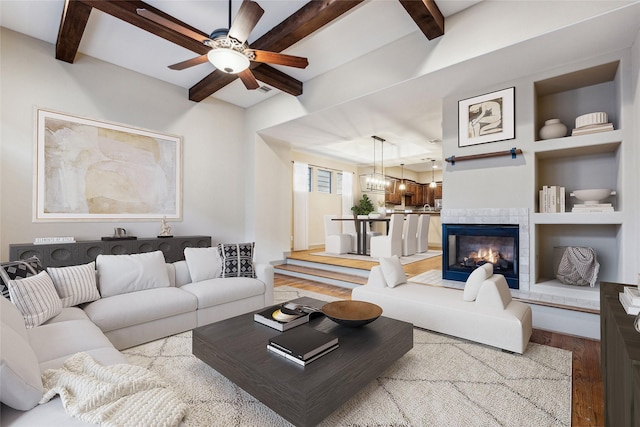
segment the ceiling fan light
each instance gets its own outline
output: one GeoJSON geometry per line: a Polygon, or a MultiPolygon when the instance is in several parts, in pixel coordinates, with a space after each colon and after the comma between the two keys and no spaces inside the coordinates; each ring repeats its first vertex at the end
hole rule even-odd
{"type": "Polygon", "coordinates": [[[237,74],[249,68],[250,62],[246,56],[240,52],[226,48],[218,48],[210,50],[207,55],[208,59],[218,70],[231,74],[237,74]]]}

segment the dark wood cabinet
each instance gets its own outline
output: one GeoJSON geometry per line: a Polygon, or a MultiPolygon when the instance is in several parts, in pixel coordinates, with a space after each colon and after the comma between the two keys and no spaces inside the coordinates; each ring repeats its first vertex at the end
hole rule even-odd
{"type": "Polygon", "coordinates": [[[189,247],[211,247],[211,236],[177,236],[165,238],[141,238],[133,240],[111,240],[79,241],[74,243],[44,244],[40,245],[30,244],[13,244],[9,245],[10,253],[10,260],[26,259],[32,256],[37,256],[44,267],[60,267],[72,265],[86,264],[94,260],[101,254],[109,255],[132,254],[150,252],[158,250],[162,251],[167,262],[174,262],[184,259],[184,248],[189,247]]]}
{"type": "Polygon", "coordinates": [[[605,425],[611,427],[640,427],[640,333],[635,330],[634,325],[635,316],[627,314],[620,303],[618,294],[623,291],[623,284],[601,282],[600,287],[601,347],[601,366],[604,389],[605,425]]]}

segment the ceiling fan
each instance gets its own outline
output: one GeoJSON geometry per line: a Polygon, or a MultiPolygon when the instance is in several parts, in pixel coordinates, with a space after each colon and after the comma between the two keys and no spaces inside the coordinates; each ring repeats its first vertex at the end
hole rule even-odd
{"type": "Polygon", "coordinates": [[[259,85],[254,75],[249,68],[251,61],[256,62],[288,66],[305,69],[308,64],[307,58],[267,51],[251,49],[246,41],[262,16],[264,11],[258,3],[250,0],[243,1],[235,18],[231,24],[231,0],[229,0],[229,29],[216,29],[207,37],[169,20],[145,8],[137,8],[137,14],[159,24],[200,42],[212,49],[206,54],[168,66],[174,70],[181,70],[207,62],[213,63],[216,69],[229,74],[237,74],[248,90],[258,89],[259,85]]]}

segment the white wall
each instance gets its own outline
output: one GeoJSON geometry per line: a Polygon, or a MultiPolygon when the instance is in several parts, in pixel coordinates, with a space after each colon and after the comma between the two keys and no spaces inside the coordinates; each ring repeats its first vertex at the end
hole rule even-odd
{"type": "MultiPolygon", "coordinates": [[[[247,110],[247,139],[253,144],[255,133],[273,126],[285,123],[307,114],[337,106],[349,108],[348,102],[371,94],[402,90],[413,96],[417,93],[424,93],[425,98],[443,98],[462,91],[470,93],[481,87],[503,88],[502,83],[567,61],[593,56],[595,52],[601,52],[606,49],[599,45],[607,39],[601,38],[576,46],[574,33],[568,33],[572,24],[579,23],[583,35],[595,34],[595,28],[607,28],[618,25],[620,14],[607,16],[599,23],[594,25],[588,22],[589,18],[603,14],[630,2],[607,1],[553,2],[524,1],[520,2],[482,2],[448,19],[446,35],[428,43],[420,32],[416,32],[386,46],[305,83],[303,95],[296,98],[286,95],[277,95],[247,110]],[[556,48],[547,51],[548,45],[556,48]]],[[[256,240],[261,240],[265,231],[280,236],[278,250],[265,256],[271,259],[280,259],[289,246],[289,226],[274,231],[274,224],[263,218],[247,218],[249,230],[253,230],[256,240]]],[[[273,190],[274,182],[269,179],[256,181],[256,187],[247,191],[248,205],[252,203],[251,199],[273,190]]],[[[516,174],[497,177],[512,195],[518,188],[519,172],[512,172],[516,174]]],[[[289,202],[290,195],[277,190],[271,201],[283,206],[289,202]],[[284,196],[276,199],[278,193],[284,196]]],[[[492,180],[497,176],[486,171],[485,175],[492,180]]],[[[262,169],[261,160],[257,158],[256,169],[262,169]]],[[[270,170],[277,177],[280,172],[270,170]]],[[[445,187],[444,193],[449,196],[445,187]]]]}
{"type": "Polygon", "coordinates": [[[244,239],[245,219],[245,176],[247,148],[243,141],[243,109],[212,99],[198,103],[188,102],[186,90],[80,54],[73,65],[55,59],[53,45],[2,28],[1,37],[2,61],[0,65],[1,115],[1,137],[0,260],[7,260],[9,243],[30,243],[35,237],[52,236],[73,236],[77,239],[89,240],[112,234],[113,226],[122,226],[132,234],[142,237],[155,237],[160,229],[160,221],[32,223],[32,195],[34,176],[34,107],[42,107],[66,113],[183,136],[183,221],[171,223],[174,235],[211,235],[215,242],[231,242],[244,239]]]}
{"type": "MultiPolygon", "coordinates": [[[[640,171],[640,32],[638,32],[632,50],[632,92],[633,98],[632,121],[636,124],[633,136],[633,145],[635,148],[635,153],[633,166],[633,170],[640,171]]],[[[631,240],[635,246],[633,250],[636,254],[635,262],[631,260],[636,270],[632,272],[638,274],[635,281],[633,277],[627,282],[632,284],[637,283],[640,288],[640,223],[640,187],[636,182],[635,188],[636,192],[632,207],[631,217],[636,224],[636,238],[631,240]]]]}

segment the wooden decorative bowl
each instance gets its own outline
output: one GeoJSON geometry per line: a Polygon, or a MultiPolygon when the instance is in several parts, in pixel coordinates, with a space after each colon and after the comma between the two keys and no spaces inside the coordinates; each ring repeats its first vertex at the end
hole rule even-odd
{"type": "Polygon", "coordinates": [[[368,302],[352,300],[343,300],[328,303],[323,306],[322,311],[325,315],[338,324],[349,327],[359,327],[367,324],[377,319],[383,312],[382,308],[377,305],[368,302]]]}

